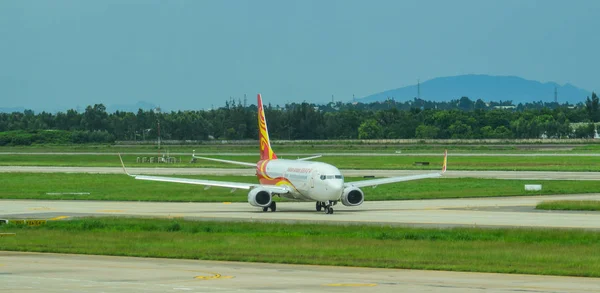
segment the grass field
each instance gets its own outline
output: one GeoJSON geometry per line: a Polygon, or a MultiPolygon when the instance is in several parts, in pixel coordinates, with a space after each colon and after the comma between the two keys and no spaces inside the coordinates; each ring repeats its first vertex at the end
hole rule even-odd
{"type": "MultiPolygon", "coordinates": [[[[125,175],[87,174],[39,173],[0,173],[0,199],[58,199],[140,201],[227,202],[247,202],[247,191],[239,190],[232,193],[226,188],[212,188],[206,191],[202,186],[182,184],[136,180],[125,175]],[[84,195],[63,193],[90,193],[84,195]]],[[[536,195],[549,194],[573,194],[598,192],[598,183],[593,181],[548,181],[514,180],[460,178],[441,178],[405,182],[364,189],[366,200],[397,200],[476,197],[536,195]],[[524,184],[534,184],[543,183],[543,191],[524,191],[524,184]]],[[[233,181],[253,183],[257,182],[254,176],[179,176],[187,178],[200,178],[225,181],[233,181]]],[[[348,181],[358,180],[363,178],[347,178],[348,181]]]]}
{"type": "MultiPolygon", "coordinates": [[[[523,171],[600,171],[600,156],[492,156],[453,156],[450,152],[448,160],[449,170],[490,170],[523,171]]],[[[383,169],[414,170],[437,170],[441,168],[442,158],[442,153],[436,156],[400,156],[396,155],[384,156],[324,156],[315,160],[331,164],[341,169],[383,169]],[[429,166],[416,166],[414,162],[429,162],[429,166]]],[[[38,155],[6,154],[0,156],[0,166],[68,166],[91,167],[120,167],[120,162],[117,155],[54,155],[42,154],[38,155]]],[[[124,163],[129,167],[156,167],[207,168],[211,167],[226,168],[238,168],[240,166],[203,160],[198,160],[195,164],[190,163],[191,156],[174,156],[182,162],[174,164],[137,163],[137,158],[145,155],[131,155],[123,154],[124,163]]],[[[209,156],[215,158],[255,163],[259,160],[259,156],[238,155],[240,156],[209,156]]],[[[295,159],[298,157],[286,157],[282,158],[295,159]]]]}
{"type": "Polygon", "coordinates": [[[432,229],[364,226],[341,226],[337,225],[254,223],[195,222],[179,220],[91,218],[66,221],[57,221],[36,227],[30,227],[11,224],[0,226],[0,232],[16,233],[16,237],[4,237],[0,243],[0,250],[111,255],[258,262],[417,269],[557,275],[600,277],[600,233],[578,230],[495,229],[491,230],[468,228],[432,229]]]}
{"type": "Polygon", "coordinates": [[[545,201],[537,205],[535,209],[550,210],[562,210],[583,211],[600,211],[600,201],[589,200],[585,201],[586,200],[577,201],[565,200],[563,201],[545,201]]]}
{"type": "MultiPolygon", "coordinates": [[[[276,140],[271,143],[276,152],[301,153],[310,154],[336,152],[361,152],[394,153],[398,151],[405,153],[421,153],[425,152],[440,153],[447,149],[454,153],[472,152],[477,153],[522,153],[541,152],[564,153],[597,153],[600,149],[600,144],[593,142],[569,141],[565,140],[564,143],[551,143],[539,142],[522,143],[515,141],[487,142],[464,143],[460,141],[441,141],[437,143],[408,142],[404,143],[365,143],[358,141],[314,141],[310,142],[298,141],[287,141],[279,142],[276,140]]],[[[154,153],[159,151],[154,143],[133,145],[121,144],[101,144],[97,145],[89,144],[57,145],[6,146],[0,147],[0,152],[101,152],[112,153],[139,152],[154,153]]],[[[200,152],[256,152],[258,143],[253,141],[246,141],[221,144],[214,142],[192,145],[162,145],[162,151],[181,152],[190,152],[195,149],[200,152]]]]}

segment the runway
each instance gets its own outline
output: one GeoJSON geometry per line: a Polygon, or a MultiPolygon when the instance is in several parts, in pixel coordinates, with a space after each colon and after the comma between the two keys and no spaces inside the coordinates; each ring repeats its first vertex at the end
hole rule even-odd
{"type": "MultiPolygon", "coordinates": [[[[460,171],[450,170],[444,174],[443,178],[477,178],[500,179],[518,179],[541,180],[600,180],[600,172],[565,172],[543,171],[460,171]]],[[[255,170],[251,168],[246,168],[242,169],[238,168],[127,168],[128,172],[132,174],[159,175],[222,175],[251,176],[255,176],[255,170]]],[[[13,173],[17,172],[38,173],[82,173],[105,174],[124,174],[122,167],[49,167],[27,166],[0,166],[0,173],[13,173]]],[[[435,172],[434,170],[341,170],[342,174],[347,177],[354,177],[373,176],[380,177],[403,176],[435,172]]]]}
{"type": "Polygon", "coordinates": [[[249,263],[120,257],[12,252],[0,252],[0,292],[250,292],[443,292],[454,293],[489,292],[493,293],[512,292],[562,292],[571,293],[600,291],[600,279],[589,278],[477,273],[342,267],[249,263]]]}
{"type": "Polygon", "coordinates": [[[329,215],[315,211],[314,203],[279,202],[277,206],[277,212],[262,212],[262,209],[251,206],[247,203],[172,203],[148,202],[79,201],[4,200],[0,200],[0,218],[14,218],[47,219],[58,217],[107,216],[130,216],[171,218],[176,217],[195,220],[284,222],[293,223],[301,222],[306,223],[393,225],[400,226],[437,227],[482,227],[489,228],[512,227],[547,228],[575,228],[600,230],[600,212],[539,211],[534,209],[535,204],[545,200],[600,200],[600,194],[583,194],[577,195],[538,196],[493,198],[391,201],[368,201],[358,207],[347,207],[340,204],[335,206],[335,214],[329,215]]]}

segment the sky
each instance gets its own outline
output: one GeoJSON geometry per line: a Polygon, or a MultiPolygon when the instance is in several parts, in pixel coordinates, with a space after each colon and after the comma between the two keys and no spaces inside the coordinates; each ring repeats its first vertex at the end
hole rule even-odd
{"type": "Polygon", "coordinates": [[[228,98],[241,99],[247,94],[248,103],[256,103],[256,93],[262,93],[265,103],[310,102],[344,101],[438,77],[469,74],[512,75],[543,82],[569,83],[590,91],[600,90],[599,68],[600,26],[600,1],[510,0],[418,0],[362,0],[296,0],[189,0],[113,0],[91,1],[69,0],[36,1],[32,0],[2,0],[0,4],[0,107],[23,107],[36,110],[63,110],[101,103],[105,105],[128,104],[144,101],[158,105],[165,110],[202,109],[223,106],[228,98]]]}

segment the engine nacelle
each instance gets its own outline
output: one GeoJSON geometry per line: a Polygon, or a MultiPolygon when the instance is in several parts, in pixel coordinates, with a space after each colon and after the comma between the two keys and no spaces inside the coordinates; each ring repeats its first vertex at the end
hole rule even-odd
{"type": "Polygon", "coordinates": [[[342,195],[341,200],[344,206],[357,206],[362,204],[364,200],[364,194],[360,188],[350,186],[345,188],[342,195]]]}
{"type": "Polygon", "coordinates": [[[266,207],[270,205],[272,201],[272,196],[270,192],[261,188],[253,188],[248,194],[248,201],[252,206],[261,207],[266,207]]]}

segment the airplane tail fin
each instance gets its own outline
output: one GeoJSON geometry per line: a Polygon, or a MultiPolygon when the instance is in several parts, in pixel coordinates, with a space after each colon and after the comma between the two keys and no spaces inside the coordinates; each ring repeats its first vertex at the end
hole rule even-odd
{"type": "Polygon", "coordinates": [[[442,168],[442,172],[441,172],[442,174],[446,172],[447,166],[447,150],[445,150],[444,155],[443,163],[442,168]]]}
{"type": "Polygon", "coordinates": [[[264,110],[262,99],[259,93],[257,97],[258,103],[258,128],[259,132],[260,154],[260,159],[262,160],[273,159],[277,159],[277,157],[273,151],[271,147],[269,137],[264,110]]]}

